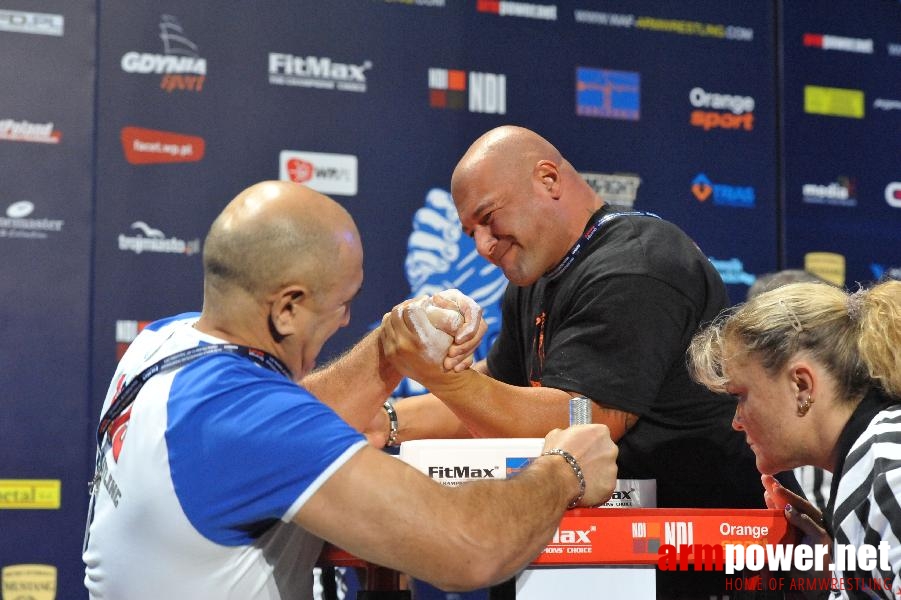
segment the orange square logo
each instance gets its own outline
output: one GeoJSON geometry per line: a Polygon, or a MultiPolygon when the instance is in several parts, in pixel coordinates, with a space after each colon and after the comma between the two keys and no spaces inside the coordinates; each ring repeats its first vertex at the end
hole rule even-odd
{"type": "Polygon", "coordinates": [[[461,91],[466,89],[466,71],[460,70],[448,70],[448,89],[450,90],[461,91]]]}

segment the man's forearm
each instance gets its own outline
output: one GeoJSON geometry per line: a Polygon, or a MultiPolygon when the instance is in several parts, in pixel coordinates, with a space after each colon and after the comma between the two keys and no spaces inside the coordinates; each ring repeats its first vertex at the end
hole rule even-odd
{"type": "Polygon", "coordinates": [[[546,456],[536,461],[527,469],[499,487],[496,482],[481,481],[456,488],[454,503],[482,517],[460,528],[461,547],[480,547],[484,561],[493,554],[495,561],[495,572],[488,575],[488,583],[499,583],[516,574],[538,555],[549,542],[559,524],[568,503],[578,492],[577,480],[568,464],[559,456],[546,456]],[[508,514],[517,514],[517,527],[498,527],[498,523],[505,523],[508,514]],[[522,510],[523,500],[529,503],[529,511],[522,510]]]}
{"type": "Polygon", "coordinates": [[[385,357],[380,345],[378,331],[371,332],[347,352],[333,361],[309,374],[300,382],[303,386],[338,413],[342,418],[356,428],[362,430],[372,419],[375,412],[400,382],[402,376],[385,357]]]}
{"type": "MultiPolygon", "coordinates": [[[[555,388],[514,386],[496,380],[490,376],[483,361],[464,373],[445,374],[430,381],[430,389],[454,414],[474,437],[543,437],[550,429],[567,427],[569,423],[569,401],[576,394],[555,388]]],[[[613,441],[618,441],[638,421],[638,415],[592,402],[592,422],[608,425],[613,441]]],[[[424,436],[414,432],[404,439],[424,436]]]]}
{"type": "Polygon", "coordinates": [[[567,427],[569,421],[569,400],[572,396],[565,391],[553,388],[511,386],[475,370],[470,369],[461,373],[447,373],[428,382],[427,386],[433,394],[439,398],[476,437],[544,437],[550,429],[567,427]]]}
{"type": "MultiPolygon", "coordinates": [[[[468,429],[449,407],[432,394],[425,394],[418,396],[408,397],[394,403],[398,421],[398,433],[396,443],[400,443],[408,440],[425,439],[445,439],[468,438],[473,436],[468,429]]],[[[388,423],[386,414],[381,430],[387,430],[388,423]]]]}
{"type": "Polygon", "coordinates": [[[463,590],[484,587],[509,578],[534,558],[549,541],[569,501],[579,493],[579,483],[570,466],[559,456],[541,457],[511,480],[472,482],[453,488],[443,487],[412,468],[371,448],[364,448],[339,469],[300,510],[294,520],[317,535],[366,560],[395,569],[448,590],[463,590]]]}

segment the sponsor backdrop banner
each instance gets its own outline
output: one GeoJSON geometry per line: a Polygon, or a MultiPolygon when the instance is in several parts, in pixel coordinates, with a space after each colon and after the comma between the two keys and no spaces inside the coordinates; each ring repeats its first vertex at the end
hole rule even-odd
{"type": "Polygon", "coordinates": [[[821,4],[808,0],[784,3],[784,45],[785,200],[785,260],[788,265],[807,268],[833,283],[852,287],[885,277],[901,278],[901,128],[901,4],[896,2],[832,3],[829,11],[813,10],[821,4]]]}
{"type": "MultiPolygon", "coordinates": [[[[451,169],[471,142],[490,127],[510,123],[531,127],[551,140],[602,196],[618,206],[652,211],[684,228],[716,265],[737,302],[757,275],[783,267],[805,266],[863,282],[898,271],[901,197],[896,119],[901,118],[901,93],[895,84],[901,67],[901,5],[891,2],[798,2],[636,1],[353,0],[281,2],[43,2],[38,13],[28,1],[0,0],[0,239],[5,410],[0,423],[0,559],[6,587],[24,580],[50,582],[63,598],[82,595],[80,547],[93,448],[91,434],[115,362],[141,328],[156,318],[201,308],[201,244],[212,218],[245,186],[266,178],[298,181],[332,196],[353,214],[364,238],[366,281],[349,325],[325,345],[323,360],[334,356],[368,331],[392,305],[409,296],[456,286],[485,304],[490,330],[482,355],[500,324],[496,304],[506,284],[501,272],[477,256],[471,239],[463,236],[448,192],[451,169]]],[[[398,394],[419,391],[415,382],[404,382],[398,394]]]]}
{"type": "Polygon", "coordinates": [[[0,1],[0,317],[0,389],[2,393],[0,424],[0,587],[4,598],[43,597],[58,588],[62,597],[78,597],[83,576],[78,567],[87,497],[89,356],[92,214],[95,41],[97,5],[90,0],[50,0],[42,2],[0,1]]]}

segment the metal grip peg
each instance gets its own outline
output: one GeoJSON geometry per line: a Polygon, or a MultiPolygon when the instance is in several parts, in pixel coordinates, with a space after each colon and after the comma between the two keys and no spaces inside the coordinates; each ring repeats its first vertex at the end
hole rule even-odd
{"type": "Polygon", "coordinates": [[[569,409],[569,422],[570,426],[581,424],[589,424],[592,422],[591,409],[591,401],[587,398],[583,396],[571,398],[569,409]]]}

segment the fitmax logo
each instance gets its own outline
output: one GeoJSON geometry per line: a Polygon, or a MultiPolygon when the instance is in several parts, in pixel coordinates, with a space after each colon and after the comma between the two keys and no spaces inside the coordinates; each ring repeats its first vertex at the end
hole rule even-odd
{"type": "Polygon", "coordinates": [[[592,544],[589,533],[596,531],[596,526],[592,525],[588,530],[563,529],[557,528],[550,544],[557,545],[580,544],[592,544]]]}
{"type": "Polygon", "coordinates": [[[327,56],[297,56],[290,54],[269,52],[269,84],[363,93],[367,91],[367,73],[374,65],[368,60],[358,64],[338,62],[327,56]]]}
{"type": "Polygon", "coordinates": [[[467,466],[453,466],[449,467],[437,466],[430,466],[428,469],[428,475],[433,478],[477,479],[495,478],[495,471],[500,467],[482,468],[467,466]]]}
{"type": "Polygon", "coordinates": [[[631,496],[636,490],[633,488],[627,491],[621,490],[614,491],[611,497],[611,500],[619,501],[623,501],[627,500],[632,501],[633,499],[631,496]]]}

